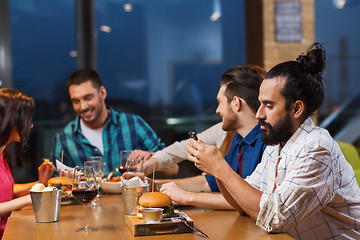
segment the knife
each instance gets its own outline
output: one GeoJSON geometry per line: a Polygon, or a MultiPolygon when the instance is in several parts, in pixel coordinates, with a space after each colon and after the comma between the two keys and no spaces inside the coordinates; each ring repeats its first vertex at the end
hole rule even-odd
{"type": "Polygon", "coordinates": [[[186,214],[180,211],[176,210],[175,211],[171,218],[164,218],[160,221],[163,222],[175,222],[179,221],[183,223],[184,223],[185,227],[186,226],[195,232],[195,234],[204,238],[209,238],[209,236],[203,232],[201,230],[194,227],[189,224],[188,219],[186,216],[186,214]]]}

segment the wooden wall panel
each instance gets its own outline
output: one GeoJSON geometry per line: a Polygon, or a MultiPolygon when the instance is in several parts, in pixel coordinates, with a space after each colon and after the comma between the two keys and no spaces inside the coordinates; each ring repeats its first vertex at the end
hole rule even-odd
{"type": "Polygon", "coordinates": [[[263,28],[265,27],[263,23],[263,11],[262,0],[246,0],[245,4],[246,4],[245,8],[246,12],[246,43],[247,59],[247,63],[256,65],[263,66],[264,53],[263,42],[263,28]]]}
{"type": "Polygon", "coordinates": [[[309,46],[313,43],[315,38],[314,19],[314,0],[297,0],[301,2],[302,14],[302,29],[303,37],[301,42],[294,42],[288,43],[280,42],[276,42],[275,37],[275,2],[289,2],[292,0],[246,0],[247,42],[247,63],[257,64],[264,67],[267,70],[269,70],[278,63],[290,60],[295,60],[297,56],[306,51],[309,46]]]}

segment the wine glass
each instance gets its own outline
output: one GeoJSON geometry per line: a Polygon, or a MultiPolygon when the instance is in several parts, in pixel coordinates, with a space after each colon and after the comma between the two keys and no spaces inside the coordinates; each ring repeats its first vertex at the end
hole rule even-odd
{"type": "Polygon", "coordinates": [[[133,155],[133,151],[131,150],[121,150],[120,153],[119,162],[119,166],[118,168],[121,175],[123,175],[127,170],[127,168],[126,163],[129,158],[133,155]]]}
{"type": "MultiPolygon", "coordinates": [[[[98,189],[99,190],[101,179],[102,181],[102,175],[101,162],[98,160],[89,160],[84,162],[84,166],[88,166],[92,167],[94,171],[95,177],[97,183],[98,189]]],[[[94,206],[98,206],[101,204],[97,203],[96,204],[96,199],[95,197],[94,201],[89,204],[89,205],[94,206]]],[[[96,197],[98,198],[99,196],[99,192],[96,197]]],[[[92,157],[88,158],[91,159],[92,157]]]]}
{"type": "Polygon", "coordinates": [[[105,166],[103,161],[103,157],[101,156],[91,156],[87,159],[90,161],[99,161],[100,163],[100,169],[101,177],[104,178],[105,174],[105,166]]]}
{"type": "Polygon", "coordinates": [[[126,171],[126,179],[129,179],[133,177],[138,176],[143,180],[145,180],[145,177],[143,165],[143,160],[141,159],[137,159],[135,155],[136,154],[132,154],[127,160],[125,165],[126,171]]]}
{"type": "Polygon", "coordinates": [[[74,231],[87,232],[93,231],[98,229],[97,228],[89,227],[86,221],[86,207],[96,196],[98,192],[98,188],[96,179],[94,171],[92,167],[88,166],[84,166],[82,167],[75,167],[73,176],[72,189],[72,194],[75,199],[82,204],[84,204],[85,218],[85,226],[74,231]]]}

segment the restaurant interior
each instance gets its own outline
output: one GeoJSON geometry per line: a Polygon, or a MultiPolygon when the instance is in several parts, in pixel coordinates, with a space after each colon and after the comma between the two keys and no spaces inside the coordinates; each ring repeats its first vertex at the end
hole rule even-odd
{"type": "MultiPolygon", "coordinates": [[[[16,88],[35,98],[36,104],[33,127],[24,163],[17,161],[15,176],[16,182],[28,182],[37,178],[37,167],[42,159],[50,157],[54,133],[75,117],[66,88],[66,80],[73,71],[83,68],[91,68],[98,71],[108,92],[106,102],[116,110],[138,114],[144,118],[167,145],[186,138],[189,130],[199,132],[222,120],[215,112],[217,105],[216,96],[221,75],[227,69],[238,64],[258,64],[268,70],[279,62],[294,59],[315,41],[322,43],[327,52],[327,67],[325,71],[325,100],[315,117],[318,124],[327,129],[336,140],[340,142],[360,181],[360,124],[359,93],[357,71],[360,65],[360,31],[357,18],[360,11],[360,3],[356,0],[301,0],[295,1],[235,0],[63,0],[0,0],[0,86],[16,88]]],[[[178,177],[196,174],[196,169],[184,162],[178,177]]]]}

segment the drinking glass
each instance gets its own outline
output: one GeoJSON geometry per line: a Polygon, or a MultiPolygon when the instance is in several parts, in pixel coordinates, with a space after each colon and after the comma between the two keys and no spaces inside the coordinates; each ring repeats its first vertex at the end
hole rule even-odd
{"type": "MultiPolygon", "coordinates": [[[[102,173],[101,162],[98,160],[89,160],[84,162],[84,166],[89,166],[93,168],[95,176],[97,182],[98,190],[99,190],[101,179],[102,181],[102,173]]],[[[98,206],[101,204],[97,203],[96,204],[96,199],[95,197],[94,201],[89,204],[89,206],[98,206]]],[[[99,196],[99,192],[96,197],[98,198],[99,196]]],[[[89,159],[93,159],[91,156],[89,159]]]]}
{"type": "Polygon", "coordinates": [[[119,162],[119,166],[118,168],[121,175],[122,175],[127,171],[127,167],[126,164],[127,160],[133,156],[134,154],[132,150],[121,150],[120,153],[119,162]]]}
{"type": "Polygon", "coordinates": [[[100,163],[100,169],[101,177],[104,178],[105,174],[105,165],[103,161],[103,157],[101,156],[91,156],[87,159],[90,161],[99,161],[100,163]]]}
{"type": "Polygon", "coordinates": [[[84,212],[85,226],[74,231],[87,232],[93,231],[98,229],[97,228],[91,227],[86,223],[86,207],[96,196],[98,192],[98,186],[93,168],[89,166],[84,166],[82,167],[75,167],[73,176],[72,189],[72,194],[75,199],[82,204],[84,204],[84,212]]]}
{"type": "Polygon", "coordinates": [[[127,160],[125,165],[126,167],[126,179],[129,179],[133,177],[138,176],[143,180],[145,180],[145,177],[143,165],[143,160],[141,159],[136,159],[136,157],[134,154],[133,158],[131,155],[127,160]]]}

